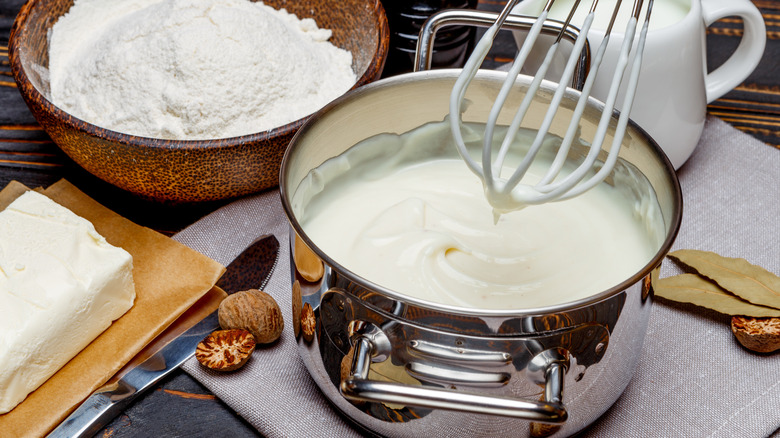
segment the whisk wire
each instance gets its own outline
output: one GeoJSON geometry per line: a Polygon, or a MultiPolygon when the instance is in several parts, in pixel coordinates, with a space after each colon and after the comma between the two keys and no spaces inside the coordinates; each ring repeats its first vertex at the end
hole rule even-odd
{"type": "MultiPolygon", "coordinates": [[[[533,203],[545,202],[562,196],[579,184],[586,175],[594,166],[608,129],[618,92],[618,87],[612,86],[609,91],[591,146],[585,158],[576,169],[561,181],[551,186],[550,182],[541,187],[537,186],[544,194],[536,198],[533,203]]],[[[627,50],[631,48],[633,32],[626,36],[621,48],[621,53],[613,75],[613,84],[620,84],[627,62],[623,55],[627,55],[627,50]]],[[[605,33],[594,60],[595,70],[598,71],[609,41],[610,33],[605,33]]],[[[562,153],[564,149],[567,154],[574,140],[574,135],[566,135],[556,158],[560,157],[561,165],[566,156],[562,153]]],[[[576,132],[581,117],[572,117],[567,134],[576,132]]],[[[591,88],[587,88],[588,94],[583,93],[577,103],[577,108],[584,108],[591,88]]],[[[580,187],[590,189],[589,183],[594,185],[601,181],[593,177],[580,187]]],[[[626,30],[634,30],[630,22],[626,30]]],[[[595,80],[595,75],[590,75],[588,79],[595,80]]],[[[614,139],[622,142],[622,136],[614,139]]],[[[581,114],[581,111],[575,111],[574,114],[581,114]]],[[[619,150],[613,146],[610,150],[619,150]]],[[[613,26],[611,21],[608,30],[613,26]]],[[[607,167],[603,165],[602,170],[607,167]]]]}
{"type": "MultiPolygon", "coordinates": [[[[587,165],[580,167],[584,168],[566,181],[566,179],[558,185],[551,185],[552,181],[557,177],[562,169],[574,139],[579,130],[580,117],[572,118],[558,151],[548,171],[535,187],[541,192],[548,193],[552,192],[556,187],[560,187],[560,192],[565,192],[574,186],[595,161],[596,155],[590,156],[586,160],[587,165]]],[[[605,32],[605,36],[600,44],[592,63],[594,71],[598,71],[606,51],[612,27],[617,16],[622,0],[618,0],[605,32]]],[[[586,105],[597,75],[593,74],[587,77],[581,91],[581,96],[577,103],[573,114],[582,114],[586,105]]],[[[587,35],[595,17],[598,0],[594,0],[584,22],[581,34],[587,35]]],[[[576,12],[576,5],[570,12],[570,17],[576,12]]]]}
{"type": "MultiPolygon", "coordinates": [[[[555,41],[548,50],[545,60],[539,68],[520,107],[516,113],[505,137],[495,163],[495,167],[499,169],[503,166],[503,161],[514,137],[519,129],[524,117],[542,80],[546,75],[552,59],[555,55],[560,45],[559,44],[572,17],[574,9],[573,9],[557,36],[555,41]]],[[[575,57],[570,57],[564,70],[561,76],[560,83],[568,83],[571,79],[578,64],[578,59],[575,57]]],[[[522,65],[518,65],[506,79],[504,85],[510,87],[514,84],[522,65]]],[[[575,42],[573,53],[577,53],[581,52],[587,40],[581,32],[575,42]]],[[[546,7],[550,7],[553,4],[554,0],[551,0],[546,7]]],[[[580,0],[576,0],[575,7],[580,3],[580,0]]],[[[505,102],[505,98],[501,102],[501,107],[505,102]]],[[[488,124],[494,121],[489,120],[488,124]]]]}
{"type": "MultiPolygon", "coordinates": [[[[528,152],[511,177],[507,180],[506,189],[511,190],[519,183],[533,162],[542,146],[552,122],[566,91],[566,87],[557,87],[541,125],[528,152]]],[[[558,83],[567,83],[571,78],[576,67],[577,61],[576,57],[570,57],[558,83]]],[[[581,32],[575,42],[574,51],[581,50],[587,40],[585,36],[593,19],[592,14],[588,14],[583,27],[586,31],[581,32]]],[[[517,118],[513,120],[514,130],[509,131],[502,145],[502,152],[507,152],[523,120],[517,118]]],[[[550,65],[549,61],[555,54],[559,46],[556,41],[551,47],[545,62],[544,66],[550,65]]],[[[525,98],[531,100],[537,91],[537,87],[528,90],[525,98]]],[[[534,79],[544,77],[546,69],[539,69],[534,79]]],[[[572,119],[571,124],[578,125],[578,120],[572,119]]]]}
{"type": "MultiPolygon", "coordinates": [[[[482,160],[482,167],[485,173],[486,181],[494,182],[493,176],[492,155],[492,143],[494,130],[498,118],[510,91],[513,89],[513,84],[532,49],[531,45],[524,45],[515,60],[502,86],[489,114],[484,138],[482,160]]],[[[535,41],[541,32],[544,20],[540,18],[532,27],[529,32],[528,37],[535,41]]],[[[531,103],[531,99],[524,99],[518,111],[523,115],[531,103]]],[[[538,86],[542,79],[541,76],[538,80],[534,80],[531,86],[538,86]]],[[[497,21],[495,25],[498,29],[504,23],[497,21]]],[[[547,17],[547,10],[545,10],[540,17],[547,17]]]]}
{"type": "MultiPolygon", "coordinates": [[[[603,181],[613,169],[618,157],[619,150],[628,124],[630,111],[636,92],[641,64],[641,54],[644,50],[649,24],[650,17],[654,0],[649,0],[647,10],[637,44],[636,53],[640,54],[634,57],[629,79],[622,106],[622,110],[619,116],[610,150],[604,164],[600,170],[586,182],[574,188],[560,197],[561,201],[581,194],[603,181]]],[[[643,1],[637,0],[634,5],[634,10],[626,29],[626,37],[631,40],[627,45],[625,40],[621,51],[621,57],[628,64],[628,55],[634,36],[643,1]]]]}
{"type": "MultiPolygon", "coordinates": [[[[612,142],[601,168],[586,180],[586,176],[594,170],[606,135],[618,95],[628,66],[643,0],[634,0],[632,14],[629,19],[610,87],[601,117],[587,155],[575,169],[563,178],[558,178],[578,132],[583,111],[595,82],[596,74],[601,65],[622,0],[617,0],[604,35],[591,65],[591,72],[586,79],[565,134],[548,170],[536,184],[520,184],[539,153],[566,91],[564,84],[569,82],[578,64],[577,54],[581,52],[587,42],[587,35],[594,20],[598,0],[593,1],[561,75],[537,134],[522,159],[509,178],[501,179],[504,161],[554,57],[557,53],[563,30],[548,49],[544,61],[537,70],[507,130],[495,160],[493,160],[493,138],[498,119],[521,71],[541,31],[542,27],[555,0],[549,0],[530,29],[500,89],[486,122],[482,148],[481,166],[470,157],[460,130],[461,103],[467,88],[490,49],[497,34],[510,12],[520,0],[510,0],[475,48],[453,88],[450,100],[451,128],[458,151],[471,171],[482,179],[489,200],[498,210],[515,209],[528,205],[567,199],[579,195],[604,180],[615,165],[628,122],[628,114],[635,94],[653,0],[649,3],[633,60],[622,108],[612,142]]],[[[563,29],[569,25],[581,1],[576,0],[566,19],[563,29]]]]}

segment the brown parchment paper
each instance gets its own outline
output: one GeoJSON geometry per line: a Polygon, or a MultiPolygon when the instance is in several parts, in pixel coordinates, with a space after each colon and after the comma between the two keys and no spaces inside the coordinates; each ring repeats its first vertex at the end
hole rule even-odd
{"type": "MultiPolygon", "coordinates": [[[[225,292],[213,287],[226,268],[208,257],[148,228],[137,225],[99,204],[63,179],[40,192],[93,223],[97,231],[105,237],[109,243],[124,248],[133,256],[133,274],[136,290],[136,299],[132,308],[13,410],[0,416],[0,436],[37,437],[46,435],[96,389],[100,387],[189,309],[199,307],[197,314],[207,314],[215,309],[225,292]]],[[[29,188],[18,182],[12,182],[0,192],[0,211],[29,188]]]]}

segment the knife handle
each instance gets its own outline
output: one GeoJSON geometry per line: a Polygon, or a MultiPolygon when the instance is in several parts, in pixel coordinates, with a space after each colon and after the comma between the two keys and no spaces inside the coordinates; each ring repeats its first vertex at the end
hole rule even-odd
{"type": "Polygon", "coordinates": [[[61,438],[92,437],[135,399],[138,395],[154,385],[177,368],[185,361],[194,354],[198,342],[209,333],[219,327],[217,312],[213,312],[184,333],[167,344],[159,351],[125,374],[115,384],[107,385],[97,390],[89,397],[55,429],[46,438],[61,438]]]}

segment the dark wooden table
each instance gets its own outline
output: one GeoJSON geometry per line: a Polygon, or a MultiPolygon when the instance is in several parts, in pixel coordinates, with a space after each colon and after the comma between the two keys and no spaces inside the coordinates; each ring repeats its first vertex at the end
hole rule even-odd
{"type": "MultiPolygon", "coordinates": [[[[224,204],[225,202],[183,206],[162,204],[140,199],[99,180],[81,169],[62,153],[35,121],[17,91],[8,63],[8,39],[10,28],[23,0],[0,0],[0,188],[13,179],[31,187],[46,186],[64,177],[102,204],[137,223],[171,235],[224,204]]],[[[97,435],[107,437],[253,437],[259,435],[256,431],[204,387],[182,371],[177,371],[138,400],[97,435]]],[[[780,147],[780,66],[780,1],[754,0],[764,15],[767,23],[768,46],[763,60],[754,74],[732,92],[709,106],[709,111],[739,129],[767,143],[768,147],[780,147]]],[[[741,35],[741,24],[734,20],[722,20],[708,31],[708,66],[719,65],[735,48],[741,35]]],[[[510,34],[500,36],[484,66],[490,68],[511,61],[516,49],[510,34]]],[[[479,0],[479,9],[499,11],[506,0],[479,0]]]]}

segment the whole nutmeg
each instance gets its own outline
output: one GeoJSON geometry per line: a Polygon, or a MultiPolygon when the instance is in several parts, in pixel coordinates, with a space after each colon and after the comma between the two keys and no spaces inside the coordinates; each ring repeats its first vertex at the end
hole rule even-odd
{"type": "Polygon", "coordinates": [[[762,353],[769,353],[780,350],[780,318],[774,317],[759,318],[740,316],[733,316],[731,320],[731,329],[736,338],[743,346],[751,350],[762,353]]]}
{"type": "Polygon", "coordinates": [[[264,292],[256,289],[245,290],[227,296],[220,304],[218,311],[218,317],[220,325],[223,329],[244,329],[252,333],[257,343],[264,344],[273,342],[279,338],[283,330],[284,324],[282,314],[278,304],[271,296],[264,292]]]}

